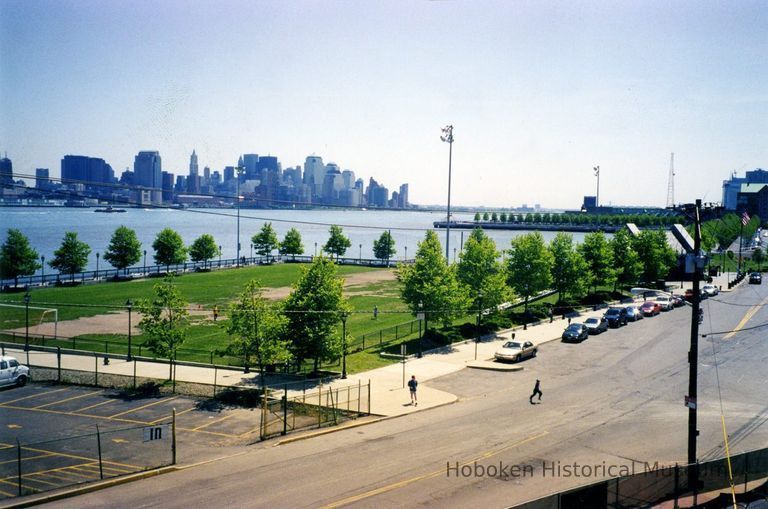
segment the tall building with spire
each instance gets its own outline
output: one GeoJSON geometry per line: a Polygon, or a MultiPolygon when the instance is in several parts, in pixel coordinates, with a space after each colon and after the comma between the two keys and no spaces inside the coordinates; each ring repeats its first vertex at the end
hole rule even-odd
{"type": "Polygon", "coordinates": [[[200,181],[199,174],[198,159],[194,148],[190,158],[189,173],[187,180],[187,192],[194,194],[200,194],[200,181]]]}

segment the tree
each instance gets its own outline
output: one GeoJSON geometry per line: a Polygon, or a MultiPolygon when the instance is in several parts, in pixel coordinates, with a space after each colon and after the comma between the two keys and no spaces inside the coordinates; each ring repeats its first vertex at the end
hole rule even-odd
{"type": "Polygon", "coordinates": [[[337,225],[332,225],[329,232],[330,236],[327,242],[323,247],[324,251],[332,256],[336,255],[337,261],[340,256],[344,255],[346,251],[351,245],[350,239],[344,235],[341,227],[337,225]]]}
{"type": "Polygon", "coordinates": [[[277,312],[262,295],[263,291],[262,287],[258,280],[251,280],[246,285],[245,290],[238,296],[238,301],[232,304],[230,308],[229,319],[225,326],[227,333],[232,336],[233,340],[227,348],[229,354],[243,357],[246,371],[250,363],[250,358],[254,355],[260,374],[262,388],[264,384],[264,377],[265,365],[286,362],[290,357],[289,342],[283,338],[286,321],[285,316],[277,312]]]}
{"type": "Polygon", "coordinates": [[[641,277],[648,285],[654,285],[657,280],[665,278],[676,261],[676,254],[668,244],[665,232],[662,230],[643,230],[639,236],[633,238],[632,245],[643,265],[641,277]]]}
{"type": "Polygon", "coordinates": [[[395,241],[389,231],[384,231],[381,235],[379,239],[375,239],[373,243],[373,248],[374,256],[378,259],[387,260],[388,264],[390,259],[396,254],[395,245],[395,241]]]}
{"type": "Polygon", "coordinates": [[[591,276],[591,282],[596,293],[598,287],[613,284],[616,279],[616,272],[614,268],[614,263],[613,252],[603,232],[597,231],[585,235],[583,243],[579,245],[578,249],[586,262],[591,276]]]}
{"type": "Polygon", "coordinates": [[[610,243],[612,248],[616,274],[616,280],[618,284],[625,285],[633,285],[638,281],[643,268],[642,263],[632,244],[632,238],[627,228],[623,228],[616,232],[610,243]]]}
{"type": "Polygon", "coordinates": [[[196,262],[203,261],[205,268],[207,264],[207,261],[212,259],[220,254],[220,252],[213,236],[209,234],[203,234],[195,240],[189,248],[189,254],[192,261],[196,262]]]}
{"type": "Polygon", "coordinates": [[[445,326],[449,326],[453,319],[461,316],[469,306],[470,300],[468,289],[458,281],[454,267],[449,266],[443,254],[441,245],[435,232],[429,229],[423,241],[418,243],[417,252],[413,264],[401,265],[397,271],[397,277],[401,285],[401,296],[414,314],[421,312],[425,312],[425,332],[431,319],[439,321],[445,326]]]}
{"type": "Polygon", "coordinates": [[[19,229],[8,229],[6,239],[0,251],[0,278],[5,279],[14,278],[14,286],[18,286],[18,277],[32,275],[42,266],[38,261],[38,254],[30,245],[28,239],[19,229]]]}
{"type": "Polygon", "coordinates": [[[184,263],[187,259],[187,251],[185,246],[181,237],[177,232],[170,228],[164,228],[156,237],[152,246],[155,252],[154,257],[155,262],[160,265],[166,265],[168,272],[170,269],[170,265],[184,263]]]}
{"type": "Polygon", "coordinates": [[[279,244],[279,253],[282,255],[294,255],[292,256],[304,254],[304,245],[303,247],[301,236],[298,230],[292,227],[286,234],[283,241],[279,244]]]}
{"type": "Polygon", "coordinates": [[[48,264],[53,268],[64,274],[70,274],[72,281],[74,280],[74,274],[81,272],[85,269],[91,249],[86,243],[78,240],[76,232],[66,232],[61,245],[54,253],[54,259],[48,264]]]}
{"type": "Polygon", "coordinates": [[[532,232],[512,239],[507,264],[507,282],[516,293],[524,297],[525,311],[527,312],[529,298],[545,290],[550,288],[552,280],[551,269],[553,261],[552,256],[545,246],[543,236],[538,232],[532,232]]]}
{"type": "Polygon", "coordinates": [[[481,216],[479,212],[476,212],[474,216],[474,222],[479,222],[481,218],[481,216]]]}
{"type": "Polygon", "coordinates": [[[490,218],[490,216],[488,212],[484,212],[482,217],[484,222],[488,222],[490,218]]]}
{"type": "Polygon", "coordinates": [[[109,263],[118,270],[124,270],[128,267],[139,262],[141,258],[141,243],[138,239],[135,231],[125,226],[120,226],[114,231],[109,244],[103,256],[104,260],[109,263]]]}
{"type": "Polygon", "coordinates": [[[307,359],[313,359],[313,371],[317,373],[321,361],[336,359],[341,353],[341,344],[340,337],[336,335],[340,314],[349,311],[349,306],[343,295],[343,280],[337,276],[337,268],[330,259],[320,256],[315,258],[310,267],[302,267],[299,278],[292,286],[292,292],[285,301],[283,308],[287,318],[284,336],[291,344],[291,349],[294,357],[300,365],[307,359]]]}
{"type": "Polygon", "coordinates": [[[496,222],[498,222],[498,215],[494,210],[491,215],[491,221],[495,223],[496,222]]]}
{"type": "MultiPolygon", "coordinates": [[[[137,304],[142,318],[137,327],[148,337],[144,344],[156,355],[170,360],[175,359],[176,350],[185,340],[189,314],[187,309],[188,303],[183,297],[173,281],[173,276],[166,276],[163,281],[154,285],[155,296],[152,300],[142,299],[137,304]]],[[[173,363],[169,361],[169,380],[173,375],[173,363]]]]}
{"type": "Polygon", "coordinates": [[[507,213],[505,212],[501,212],[499,215],[499,222],[504,223],[508,222],[507,221],[507,213]]]}
{"type": "Polygon", "coordinates": [[[551,269],[552,281],[552,286],[558,293],[558,301],[563,301],[565,294],[576,298],[581,297],[585,294],[590,282],[587,263],[578,251],[574,247],[572,234],[558,232],[549,245],[548,249],[552,256],[552,265],[551,269]]]}
{"type": "Polygon", "coordinates": [[[269,257],[271,255],[272,251],[279,248],[279,242],[276,234],[270,222],[265,222],[262,227],[259,233],[254,235],[251,240],[258,255],[269,257]]]}
{"type": "Polygon", "coordinates": [[[511,292],[506,283],[506,273],[503,266],[498,260],[500,254],[497,250],[495,242],[480,228],[475,228],[471,233],[465,244],[456,268],[457,277],[460,283],[467,287],[475,309],[495,309],[498,305],[508,301],[511,297],[511,292]]]}
{"type": "Polygon", "coordinates": [[[755,248],[752,254],[752,261],[758,264],[758,272],[762,271],[761,270],[761,265],[764,260],[765,262],[765,255],[761,248],[757,247],[759,248],[755,248]]]}

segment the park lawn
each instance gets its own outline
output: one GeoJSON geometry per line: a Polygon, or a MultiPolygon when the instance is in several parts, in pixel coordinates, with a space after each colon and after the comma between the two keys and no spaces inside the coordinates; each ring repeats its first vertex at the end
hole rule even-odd
{"type": "MultiPolygon", "coordinates": [[[[53,287],[32,289],[30,307],[58,307],[60,321],[102,314],[113,308],[125,309],[125,304],[129,299],[135,302],[140,299],[153,297],[153,286],[161,279],[150,278],[140,280],[86,285],[70,287],[53,287]]],[[[257,278],[265,288],[289,287],[298,277],[301,264],[276,264],[263,266],[251,266],[210,272],[190,273],[174,278],[182,294],[190,303],[201,304],[207,307],[224,304],[234,299],[249,280],[257,278]]],[[[339,276],[382,269],[353,266],[338,266],[339,276]]],[[[3,295],[1,303],[23,304],[23,293],[11,293],[3,295]]],[[[19,325],[5,325],[10,316],[18,316],[17,312],[9,313],[0,307],[0,328],[11,328],[19,325]]]]}

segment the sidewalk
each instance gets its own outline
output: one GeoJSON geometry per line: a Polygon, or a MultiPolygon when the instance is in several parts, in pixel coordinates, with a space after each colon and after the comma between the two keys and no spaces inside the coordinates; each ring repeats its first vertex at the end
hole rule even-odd
{"type": "MultiPolygon", "coordinates": [[[[430,380],[471,367],[497,367],[509,371],[524,369],[525,366],[491,363],[495,351],[515,333],[515,340],[530,341],[536,345],[560,339],[562,332],[568,323],[568,319],[556,318],[551,323],[546,321],[530,326],[525,330],[521,327],[500,332],[494,340],[484,340],[477,344],[477,360],[475,360],[475,344],[473,340],[425,352],[422,358],[408,358],[404,364],[400,362],[363,373],[350,374],[346,380],[338,379],[322,387],[335,389],[371,382],[371,413],[382,416],[397,416],[456,402],[458,396],[429,387],[430,380]],[[405,383],[414,374],[419,382],[418,406],[411,406],[409,393],[405,383]]],[[[251,385],[257,382],[258,374],[226,369],[215,369],[205,366],[192,366],[178,365],[176,369],[176,381],[221,385],[251,385]]],[[[133,375],[134,363],[112,357],[109,365],[103,366],[103,356],[62,354],[62,368],[93,372],[96,363],[100,374],[119,374],[129,376],[133,375]]],[[[168,379],[169,369],[168,364],[139,361],[137,369],[142,376],[163,379],[168,379]]],[[[56,353],[29,351],[29,361],[33,366],[57,367],[56,353]]],[[[591,316],[602,316],[604,309],[585,312],[571,321],[578,323],[591,316]]],[[[24,364],[27,360],[27,353],[19,349],[6,349],[7,353],[16,357],[24,364]]],[[[728,291],[726,274],[714,278],[713,285],[722,286],[723,293],[728,291]]],[[[683,288],[677,288],[672,293],[681,294],[687,288],[691,288],[691,282],[685,282],[683,288]]],[[[303,392],[288,389],[289,397],[303,392]]],[[[635,302],[643,302],[641,296],[635,302]]]]}

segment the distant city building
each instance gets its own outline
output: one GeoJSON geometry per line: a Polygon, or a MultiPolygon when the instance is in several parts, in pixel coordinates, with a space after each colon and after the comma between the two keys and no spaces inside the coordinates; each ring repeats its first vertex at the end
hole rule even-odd
{"type": "Polygon", "coordinates": [[[584,196],[582,208],[583,211],[590,213],[594,212],[597,206],[597,201],[596,196],[584,196]]]}
{"type": "Polygon", "coordinates": [[[305,158],[304,169],[304,183],[312,187],[312,196],[318,198],[322,197],[323,186],[326,170],[321,157],[317,156],[309,156],[305,158]]]}
{"type": "Polygon", "coordinates": [[[0,159],[0,187],[13,187],[14,183],[12,162],[7,156],[0,159]]]}
{"type": "Polygon", "coordinates": [[[109,187],[99,184],[111,184],[115,182],[114,173],[110,165],[106,163],[103,159],[77,155],[66,155],[61,161],[61,175],[62,183],[73,190],[80,190],[87,191],[100,197],[108,197],[115,191],[109,187]]]}
{"type": "Polygon", "coordinates": [[[137,189],[136,199],[137,204],[144,204],[149,203],[154,205],[158,205],[162,203],[162,167],[161,158],[158,151],[141,151],[135,157],[134,163],[135,185],[144,189],[137,189]]]}
{"type": "Polygon", "coordinates": [[[754,170],[746,172],[745,177],[741,178],[736,176],[736,172],[734,172],[729,180],[723,181],[723,195],[722,202],[724,209],[734,211],[738,209],[739,205],[739,193],[744,192],[755,192],[755,188],[747,188],[746,190],[741,187],[745,184],[768,184],[768,171],[759,168],[754,170]]]}
{"type": "Polygon", "coordinates": [[[49,168],[36,168],[35,173],[36,176],[35,181],[35,185],[36,189],[45,190],[52,188],[49,173],[49,168]]]}
{"type": "Polygon", "coordinates": [[[171,173],[163,171],[161,175],[162,175],[162,199],[164,203],[172,203],[174,195],[174,175],[171,173]]]}
{"type": "Polygon", "coordinates": [[[397,206],[400,208],[409,208],[409,184],[405,183],[400,186],[399,199],[397,206]]]}
{"type": "Polygon", "coordinates": [[[194,149],[190,157],[189,170],[187,181],[187,191],[192,194],[200,194],[200,180],[199,175],[198,158],[194,149]]]}

